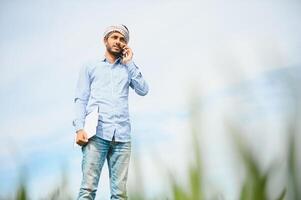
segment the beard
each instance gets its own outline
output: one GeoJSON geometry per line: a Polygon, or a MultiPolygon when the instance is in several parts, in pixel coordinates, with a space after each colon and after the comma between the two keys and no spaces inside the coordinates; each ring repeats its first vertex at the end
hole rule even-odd
{"type": "Polygon", "coordinates": [[[119,46],[119,50],[115,51],[113,46],[106,45],[106,48],[109,53],[117,58],[122,56],[122,51],[123,51],[119,46]]]}

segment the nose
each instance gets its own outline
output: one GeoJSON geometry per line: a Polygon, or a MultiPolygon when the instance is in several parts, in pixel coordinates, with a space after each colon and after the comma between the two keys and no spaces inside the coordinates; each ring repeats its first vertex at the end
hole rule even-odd
{"type": "Polygon", "coordinates": [[[120,41],[116,40],[115,43],[116,46],[120,47],[121,44],[120,41]]]}

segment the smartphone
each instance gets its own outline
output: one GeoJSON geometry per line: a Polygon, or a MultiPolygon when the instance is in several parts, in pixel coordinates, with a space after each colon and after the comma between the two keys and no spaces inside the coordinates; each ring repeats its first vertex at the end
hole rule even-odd
{"type": "Polygon", "coordinates": [[[126,56],[127,58],[127,54],[124,54],[125,47],[124,47],[121,53],[121,57],[123,60],[126,56]]]}

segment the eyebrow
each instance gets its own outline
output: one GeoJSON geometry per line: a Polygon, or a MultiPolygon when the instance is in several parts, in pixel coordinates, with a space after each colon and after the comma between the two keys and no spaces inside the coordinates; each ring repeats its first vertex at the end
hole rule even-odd
{"type": "Polygon", "coordinates": [[[114,33],[109,37],[116,37],[114,38],[118,37],[122,40],[126,41],[125,40],[125,38],[122,34],[121,36],[117,35],[113,35],[114,33]]]}

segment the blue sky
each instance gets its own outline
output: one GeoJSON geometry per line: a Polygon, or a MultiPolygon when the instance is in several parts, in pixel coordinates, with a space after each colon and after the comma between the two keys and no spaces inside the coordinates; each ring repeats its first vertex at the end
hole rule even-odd
{"type": "MultiPolygon", "coordinates": [[[[284,147],[277,151],[272,145],[281,145],[282,134],[285,124],[280,122],[291,113],[291,98],[286,96],[286,88],[282,79],[283,71],[287,72],[298,71],[301,61],[300,54],[301,48],[300,5],[298,1],[220,1],[150,1],[146,2],[134,1],[110,1],[106,2],[94,1],[39,1],[1,1],[0,6],[0,91],[1,105],[0,126],[1,136],[6,138],[0,141],[0,159],[5,160],[0,168],[0,185],[0,191],[11,193],[18,179],[19,166],[25,166],[28,171],[30,193],[33,199],[37,199],[46,194],[40,188],[53,188],[60,176],[62,165],[68,170],[72,194],[76,195],[80,180],[80,166],[81,154],[79,150],[72,147],[73,133],[72,122],[73,112],[73,96],[79,69],[84,62],[103,55],[102,32],[107,25],[123,23],[130,28],[130,45],[134,52],[134,58],[150,86],[150,94],[145,97],[138,97],[131,91],[130,98],[130,106],[132,121],[133,153],[140,156],[145,178],[146,193],[151,197],[163,192],[166,181],[157,167],[162,165],[178,173],[180,179],[185,180],[185,170],[187,166],[187,150],[189,153],[189,115],[188,108],[191,94],[199,94],[206,103],[202,104],[205,125],[202,136],[207,170],[206,177],[208,188],[217,188],[229,199],[236,197],[240,178],[231,181],[231,177],[236,177],[235,170],[232,164],[225,164],[233,161],[232,152],[229,146],[229,139],[222,126],[224,117],[259,130],[266,124],[266,133],[246,133],[257,149],[256,143],[264,143],[274,136],[266,154],[262,155],[263,163],[269,163],[284,147]],[[158,164],[154,160],[159,158],[164,161],[158,164]]],[[[100,197],[106,198],[108,194],[108,185],[107,178],[103,178],[100,197]]],[[[104,169],[103,177],[108,176],[104,169]]]]}

